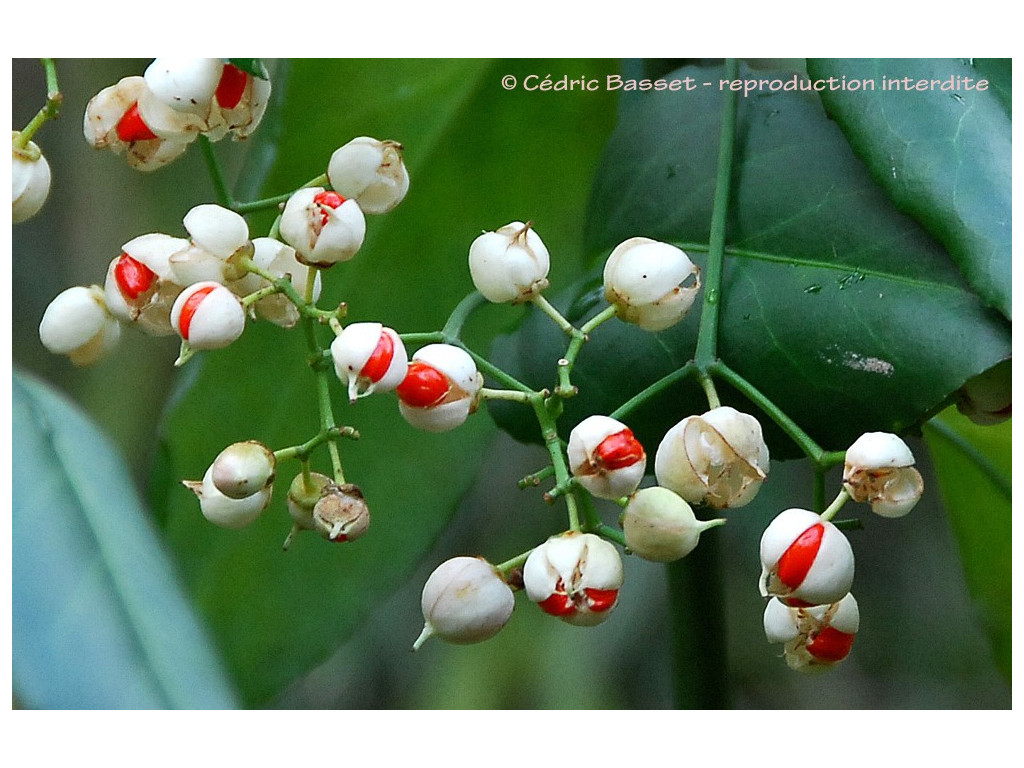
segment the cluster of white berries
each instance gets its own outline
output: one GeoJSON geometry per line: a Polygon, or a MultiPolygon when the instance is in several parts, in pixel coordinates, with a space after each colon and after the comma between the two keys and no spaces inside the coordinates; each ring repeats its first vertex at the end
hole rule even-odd
{"type": "MultiPolygon", "coordinates": [[[[365,229],[361,196],[367,194],[375,211],[396,206],[408,188],[408,176],[396,144],[361,137],[335,151],[327,176],[350,189],[348,200],[332,189],[303,189],[290,197],[282,214],[281,240],[263,236],[251,239],[247,222],[240,214],[212,203],[196,206],[182,219],[187,238],[152,232],[125,242],[119,255],[110,262],[103,287],[73,287],[58,295],[46,310],[40,326],[41,341],[52,353],[69,355],[78,366],[93,363],[116,346],[122,323],[133,325],[150,335],[180,335],[184,350],[222,349],[242,334],[247,317],[264,319],[288,329],[300,319],[300,310],[284,293],[271,291],[271,279],[288,278],[296,292],[304,292],[313,267],[323,268],[352,257],[361,245],[365,229]],[[366,154],[373,154],[381,164],[367,172],[366,154]],[[245,305],[243,298],[266,290],[267,294],[245,305]]],[[[314,302],[320,295],[321,278],[318,270],[312,273],[314,302]]]]}
{"type": "MultiPolygon", "coordinates": [[[[758,584],[762,596],[770,598],[764,616],[764,627],[769,643],[784,643],[784,656],[789,667],[805,672],[817,672],[829,669],[848,655],[859,627],[859,608],[851,593],[854,575],[854,556],[852,547],[842,531],[823,516],[804,509],[792,508],[781,512],[766,528],[760,541],[761,576],[758,584]]],[[[873,511],[883,517],[898,517],[909,513],[922,495],[923,483],[910,450],[898,436],[890,433],[865,433],[847,450],[843,476],[844,494],[856,501],[870,504],[873,511]]]]}
{"type": "MultiPolygon", "coordinates": [[[[328,185],[299,188],[283,205],[274,237],[252,237],[243,216],[212,203],[196,206],[182,219],[186,237],[151,232],[128,241],[109,265],[103,286],[75,286],[55,297],[38,328],[43,345],[79,365],[91,364],[113,349],[124,323],[153,335],[179,335],[184,363],[194,350],[222,349],[240,337],[248,319],[263,319],[285,328],[294,327],[320,296],[320,271],[353,258],[364,244],[367,215],[387,213],[403,200],[410,185],[400,143],[359,136],[334,152],[327,167],[328,185]]],[[[647,452],[627,425],[608,415],[591,415],[574,426],[566,443],[561,492],[586,494],[618,503],[625,551],[654,562],[671,562],[692,553],[702,533],[725,519],[698,520],[693,507],[720,510],[749,505],[768,476],[769,454],[758,419],[728,406],[685,417],[666,432],[654,455],[655,486],[640,488],[648,468],[647,452]]],[[[571,530],[556,534],[502,568],[479,557],[456,557],[441,564],[429,577],[422,592],[423,629],[414,649],[433,636],[455,643],[475,643],[492,637],[510,620],[518,589],[547,613],[577,627],[605,622],[618,603],[624,566],[617,546],[576,521],[571,530]]],[[[219,59],[155,59],[142,77],[128,77],[97,95],[87,107],[84,133],[93,146],[125,154],[131,166],[150,171],[174,160],[197,136],[246,138],[261,121],[271,84],[219,59]]],[[[853,548],[828,515],[794,508],[778,514],[760,539],[760,593],[769,600],[762,620],[768,641],[783,644],[787,664],[802,671],[826,670],[847,656],[859,627],[859,607],[850,592],[854,574],[853,548]]],[[[462,425],[488,393],[476,357],[460,344],[429,343],[409,355],[400,333],[378,321],[343,324],[334,312],[330,360],[351,404],[368,395],[395,391],[401,416],[412,426],[430,432],[447,432],[462,425]]],[[[676,246],[636,236],[619,244],[609,255],[603,273],[604,295],[616,317],[652,333],[667,330],[687,316],[700,288],[700,269],[676,246]]],[[[472,240],[467,261],[475,288],[490,303],[534,303],[555,312],[540,295],[549,285],[550,253],[531,222],[515,221],[472,240]]],[[[254,522],[271,503],[279,453],[252,439],[225,447],[198,481],[182,481],[196,495],[203,516],[218,526],[237,530],[254,522]]],[[[923,484],[907,444],[891,433],[867,433],[847,449],[842,497],[869,504],[883,518],[906,515],[922,495],[923,484]]],[[[335,543],[356,540],[369,529],[370,512],[359,486],[312,471],[306,463],[289,485],[286,502],[294,533],[308,529],[335,543]]],[[[15,151],[13,202],[15,222],[31,216],[45,201],[50,171],[33,143],[15,151]]],[[[999,414],[1010,404],[978,395],[999,414]]]]}
{"type": "Polygon", "coordinates": [[[87,105],[83,128],[86,139],[96,149],[107,149],[124,155],[131,166],[143,171],[151,171],[164,166],[181,156],[191,142],[202,135],[215,142],[229,135],[235,139],[245,139],[257,128],[266,109],[271,91],[270,79],[258,77],[222,59],[210,58],[156,58],[141,76],[130,76],[100,91],[87,105]]]}
{"type": "MultiPolygon", "coordinates": [[[[455,643],[477,642],[493,636],[509,620],[514,604],[513,589],[520,589],[545,612],[575,626],[593,626],[606,620],[617,603],[624,576],[621,554],[611,542],[593,533],[571,530],[551,537],[530,552],[520,568],[503,572],[481,558],[458,557],[441,564],[429,577],[421,597],[425,626],[414,647],[434,635],[455,643]]],[[[628,550],[647,559],[664,562],[684,557],[696,546],[700,532],[724,521],[698,521],[689,505],[676,491],[665,488],[638,489],[647,469],[647,454],[628,426],[610,416],[592,415],[571,430],[566,449],[567,464],[574,483],[595,497],[628,503],[621,519],[628,550]]],[[[676,247],[644,238],[631,238],[614,249],[604,269],[605,295],[620,319],[650,331],[661,331],[680,321],[692,306],[699,284],[699,269],[676,247]]],[[[548,285],[549,252],[531,223],[514,222],[474,239],[469,251],[469,266],[474,285],[484,298],[495,303],[533,302],[548,285]]],[[[455,385],[462,419],[468,408],[465,385],[458,386],[457,369],[474,390],[479,390],[480,378],[468,355],[461,367],[444,369],[447,382],[434,389],[430,383],[438,374],[411,370],[398,390],[407,419],[416,403],[442,404],[439,393],[455,385]]],[[[763,460],[759,452],[739,469],[719,468],[718,474],[749,474],[749,463],[767,468],[767,452],[762,443],[763,460]]],[[[745,491],[750,481],[743,483],[747,501],[757,490],[745,491]]],[[[418,425],[431,429],[429,421],[418,425]]]]}

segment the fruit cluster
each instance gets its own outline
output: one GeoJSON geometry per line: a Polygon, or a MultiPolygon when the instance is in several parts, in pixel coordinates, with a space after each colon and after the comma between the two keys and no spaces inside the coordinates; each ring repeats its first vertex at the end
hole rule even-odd
{"type": "MultiPolygon", "coordinates": [[[[578,329],[546,300],[551,254],[531,222],[514,221],[477,237],[468,248],[468,266],[476,291],[458,305],[442,332],[402,334],[379,321],[344,324],[345,306],[319,308],[323,272],[358,255],[366,234],[365,216],[388,213],[405,198],[410,185],[401,143],[359,136],[333,152],[324,174],[291,193],[265,202],[280,211],[267,236],[253,237],[246,219],[229,205],[199,204],[183,216],[184,235],[147,233],[124,243],[109,265],[103,285],[77,286],[60,293],[46,309],[38,329],[43,346],[81,366],[95,362],[113,349],[125,324],[152,335],[179,336],[181,366],[197,351],[227,348],[257,319],[285,328],[303,325],[318,386],[321,431],[305,443],[275,450],[256,440],[233,443],[216,457],[199,481],[184,480],[209,522],[233,530],[252,524],[270,505],[280,464],[293,459],[302,465],[288,486],[286,505],[292,522],[285,549],[299,531],[310,530],[333,542],[355,541],[369,530],[370,510],[361,488],[345,479],[336,442],[358,434],[335,421],[329,383],[341,384],[349,405],[371,395],[394,392],[400,416],[415,428],[439,434],[457,429],[489,399],[511,400],[533,409],[551,464],[521,483],[525,487],[553,477],[545,501],[564,500],[569,525],[530,550],[497,565],[474,555],[444,561],[429,577],[422,592],[423,630],[413,648],[434,636],[456,643],[475,643],[495,635],[510,619],[518,590],[545,612],[575,626],[592,626],[607,620],[618,603],[623,581],[622,551],[655,562],[672,562],[692,553],[704,532],[727,522],[719,513],[751,504],[770,472],[769,452],[757,418],[720,402],[712,375],[729,370],[698,362],[681,370],[696,375],[708,396],[708,411],[683,417],[663,435],[649,467],[648,453],[625,422],[629,407],[581,419],[563,441],[558,422],[565,400],[577,394],[571,371],[591,334],[613,318],[652,333],[668,330],[688,314],[700,293],[702,271],[681,248],[644,237],[629,238],[611,251],[603,271],[604,307],[578,329]],[[535,391],[468,348],[458,336],[466,315],[486,303],[527,304],[548,316],[568,336],[566,353],[554,362],[557,383],[535,391]],[[602,523],[594,499],[608,500],[622,507],[618,527],[602,523]],[[332,476],[311,471],[310,455],[323,446],[330,453],[332,476]],[[333,332],[328,345],[317,338],[326,325],[333,332]],[[640,487],[651,469],[657,484],[640,487]]],[[[827,669],[848,655],[860,622],[853,595],[854,550],[832,517],[851,498],[887,518],[908,514],[924,489],[910,450],[896,434],[870,432],[845,450],[843,490],[823,512],[787,508],[768,525],[761,540],[761,594],[768,599],[763,625],[769,641],[783,644],[788,666],[804,671],[827,669]]],[[[124,153],[132,167],[150,171],[174,159],[195,139],[245,138],[260,124],[271,82],[218,59],[155,60],[141,77],[129,77],[97,94],[86,109],[86,136],[92,145],[124,153]]],[[[44,167],[28,158],[15,171],[15,214],[42,202],[32,187],[44,167]]]]}

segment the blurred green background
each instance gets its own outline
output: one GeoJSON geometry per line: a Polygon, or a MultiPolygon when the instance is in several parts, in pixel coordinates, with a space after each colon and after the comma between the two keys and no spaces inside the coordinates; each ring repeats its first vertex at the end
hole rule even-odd
{"type": "MultiPolygon", "coordinates": [[[[425,512],[422,533],[413,510],[401,530],[421,537],[422,561],[390,560],[387,539],[377,544],[375,569],[398,583],[397,591],[380,589],[366,564],[366,602],[350,620],[326,621],[314,611],[337,609],[331,599],[295,598],[303,607],[273,626],[278,657],[302,657],[293,664],[261,656],[273,673],[245,666],[229,626],[243,617],[224,618],[224,594],[243,599],[260,622],[261,583],[209,584],[204,552],[274,564],[287,557],[294,594],[326,589],[311,573],[329,559],[349,556],[303,539],[287,554],[277,548],[287,529],[280,496],[254,533],[220,531],[184,510],[189,499],[152,481],[168,400],[188,376],[202,379],[190,397],[222,382],[224,361],[185,372],[172,368],[178,343],[125,330],[119,349],[108,359],[84,371],[46,352],[38,342],[37,326],[48,302],[66,286],[101,282],[108,263],[131,237],[154,230],[181,235],[181,217],[191,206],[214,198],[198,148],[158,173],[140,174],[112,154],[90,150],[80,134],[87,99],[122,76],[141,73],[149,60],[58,61],[64,101],[60,118],[36,136],[53,169],[53,190],[40,216],[13,229],[13,363],[66,392],[109,434],[127,460],[138,488],[159,502],[153,518],[166,530],[181,576],[235,676],[283,680],[285,685],[245,682],[247,705],[292,708],[661,708],[673,705],[665,569],[658,565],[626,557],[626,587],[614,617],[595,629],[580,629],[554,621],[520,597],[511,623],[491,641],[463,648],[432,641],[415,655],[408,651],[420,627],[419,591],[427,575],[443,558],[478,552],[498,562],[536,544],[565,525],[562,511],[542,504],[539,491],[518,491],[514,481],[546,464],[544,452],[499,434],[484,412],[474,418],[470,456],[454,455],[459,482],[470,487],[446,527],[444,510],[425,512]],[[289,647],[309,635],[315,649],[289,647]]],[[[574,280],[584,262],[582,231],[585,204],[600,152],[614,125],[615,95],[507,94],[498,82],[504,72],[616,72],[619,62],[349,62],[335,69],[300,61],[283,93],[293,100],[280,155],[270,156],[269,192],[282,192],[322,172],[331,148],[361,133],[402,140],[414,132],[423,142],[406,146],[413,191],[391,222],[371,221],[366,259],[379,258],[378,267],[350,273],[338,295],[350,301],[356,320],[381,312],[402,331],[435,330],[470,286],[464,253],[474,235],[515,218],[534,218],[553,255],[552,284],[574,280]],[[410,288],[401,305],[387,311],[391,278],[410,288]],[[330,122],[343,112],[342,131],[330,122]]],[[[803,462],[776,463],[755,505],[730,515],[729,524],[708,534],[719,539],[725,583],[726,653],[734,706],[753,708],[1009,708],[1011,686],[999,674],[961,568],[957,547],[922,440],[911,441],[929,491],[911,516],[900,520],[865,519],[864,530],[850,535],[858,560],[855,592],[861,607],[861,630],[851,657],[828,675],[810,678],[790,672],[761,631],[762,600],[757,593],[757,542],[766,522],[781,508],[810,502],[811,472],[803,462]]],[[[406,428],[387,401],[358,415],[375,426],[355,460],[380,498],[403,471],[375,449],[400,452],[422,438],[406,428]]],[[[13,124],[22,127],[42,104],[46,86],[37,60],[13,61],[13,124]]],[[[493,308],[474,321],[469,339],[480,344],[520,318],[522,309],[493,308]]],[[[208,436],[179,431],[169,450],[173,463],[195,445],[194,473],[210,462],[208,436]]],[[[217,145],[230,180],[242,171],[247,151],[266,152],[255,145],[217,145]]],[[[262,328],[253,349],[279,338],[262,328]]],[[[248,364],[238,377],[261,375],[248,364]]]]}

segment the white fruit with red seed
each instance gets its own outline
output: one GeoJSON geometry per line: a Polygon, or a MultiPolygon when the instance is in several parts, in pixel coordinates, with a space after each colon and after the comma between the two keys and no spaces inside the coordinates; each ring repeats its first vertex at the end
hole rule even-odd
{"type": "Polygon", "coordinates": [[[229,289],[216,282],[200,282],[185,288],[175,301],[171,311],[171,326],[193,349],[219,349],[227,346],[239,338],[245,328],[245,313],[239,300],[229,289]]]}

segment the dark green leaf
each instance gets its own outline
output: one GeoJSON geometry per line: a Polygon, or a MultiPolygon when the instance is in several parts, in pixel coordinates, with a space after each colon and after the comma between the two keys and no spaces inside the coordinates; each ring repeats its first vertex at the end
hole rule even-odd
{"type": "MultiPolygon", "coordinates": [[[[916,218],[947,249],[978,294],[1009,318],[1011,313],[1011,119],[999,92],[994,87],[981,90],[969,85],[985,78],[970,59],[811,59],[807,66],[813,77],[871,81],[875,89],[827,89],[820,93],[829,113],[842,128],[855,152],[865,161],[874,179],[901,209],[916,218]],[[882,90],[894,79],[903,84],[905,78],[928,87],[921,90],[882,90]]],[[[1004,79],[998,66],[992,65],[1001,86],[1008,88],[1008,71],[1004,79]]]]}
{"type": "Polygon", "coordinates": [[[136,708],[231,708],[238,704],[203,627],[180,587],[179,577],[143,509],[122,461],[105,436],[74,406],[45,385],[15,372],[13,379],[13,428],[16,435],[13,456],[12,664],[14,692],[21,704],[36,708],[109,709],[136,708]]]}
{"type": "Polygon", "coordinates": [[[262,60],[253,58],[230,58],[226,60],[238,69],[242,71],[264,80],[269,79],[269,74],[262,60]]]}
{"type": "Polygon", "coordinates": [[[1011,436],[1010,422],[994,427],[982,427],[972,423],[965,417],[951,410],[928,423],[924,432],[947,511],[960,549],[966,580],[981,621],[989,635],[995,658],[1003,674],[1010,680],[1012,661],[1012,635],[1011,436]]]}
{"type": "MultiPolygon", "coordinates": [[[[771,399],[826,449],[843,450],[866,429],[905,431],[935,411],[964,381],[1010,356],[1010,325],[980,302],[941,247],[909,217],[896,211],[868,174],[812,92],[762,90],[740,99],[721,306],[719,356],[771,399]]],[[[587,250],[599,262],[615,244],[637,235],[680,244],[702,265],[710,231],[722,94],[717,86],[722,70],[684,68],[671,75],[712,84],[684,93],[634,93],[620,102],[618,126],[606,151],[587,214],[587,250]]],[[[572,378],[582,393],[568,404],[569,424],[591,413],[608,413],[652,383],[682,366],[694,354],[699,311],[695,310],[678,327],[653,335],[614,320],[597,329],[581,354],[572,378]]],[[[552,386],[553,364],[565,352],[565,336],[535,312],[518,332],[498,342],[499,360],[534,385],[552,386]]],[[[641,440],[653,446],[678,419],[707,409],[702,390],[691,381],[649,401],[628,418],[641,440]]],[[[534,438],[535,428],[512,408],[494,408],[502,425],[520,438],[534,438]]],[[[561,305],[589,306],[577,300],[600,284],[600,269],[564,294],[561,305]]],[[[769,429],[768,443],[775,458],[797,456],[796,446],[769,429]]],[[[723,401],[745,410],[747,401],[725,387],[723,401]]],[[[757,72],[756,78],[793,78],[793,74],[757,72]]],[[[589,305],[604,305],[598,288],[589,305]]]]}
{"type": "MultiPolygon", "coordinates": [[[[494,428],[484,412],[449,434],[433,435],[414,430],[400,418],[393,394],[375,395],[350,406],[335,380],[333,398],[338,419],[359,429],[361,440],[341,445],[346,478],[362,487],[374,518],[368,535],[349,545],[330,544],[311,533],[300,535],[287,553],[280,548],[290,526],[283,495],[299,464],[281,463],[275,501],[259,521],[244,531],[221,531],[202,519],[195,498],[173,479],[199,478],[219,451],[235,440],[258,439],[277,449],[309,439],[318,428],[315,392],[302,333],[256,323],[228,350],[205,354],[197,379],[168,417],[162,467],[167,532],[248,704],[265,705],[289,683],[321,661],[407,578],[439,533],[471,481],[494,428]]],[[[324,172],[334,149],[360,134],[402,141],[411,178],[410,192],[400,206],[385,216],[369,217],[366,244],[355,259],[325,272],[321,307],[347,301],[351,320],[379,320],[402,332],[439,331],[450,311],[472,287],[467,266],[468,246],[480,231],[531,218],[550,249],[560,255],[552,274],[578,273],[582,263],[580,226],[574,215],[583,207],[600,151],[611,127],[614,98],[605,92],[566,94],[503,90],[501,76],[569,72],[574,76],[602,77],[614,63],[578,61],[319,61],[292,61],[275,163],[265,186],[266,194],[280,194],[324,172]]],[[[483,351],[498,326],[516,320],[522,310],[487,306],[472,320],[466,342],[483,351]]],[[[409,646],[418,634],[420,616],[408,616],[409,646]]],[[[320,472],[329,466],[323,449],[313,463],[320,472]]]]}

